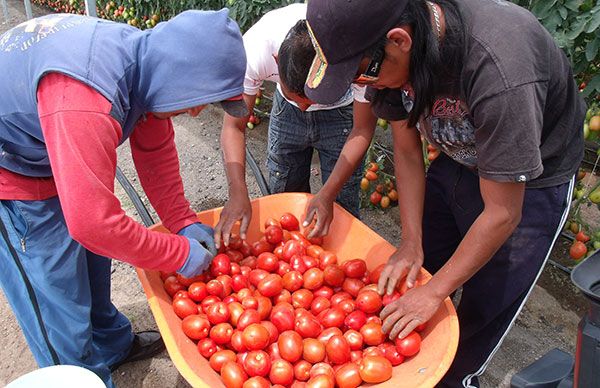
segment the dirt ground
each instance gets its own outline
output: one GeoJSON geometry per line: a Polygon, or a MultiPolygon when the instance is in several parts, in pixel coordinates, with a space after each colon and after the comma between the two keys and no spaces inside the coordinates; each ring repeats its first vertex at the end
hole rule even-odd
{"type": "MultiPolygon", "coordinates": [[[[552,266],[548,266],[512,329],[481,380],[483,387],[509,387],[512,375],[553,348],[557,347],[569,352],[574,351],[577,326],[586,304],[572,285],[567,275],[552,266]]],[[[181,171],[187,195],[194,209],[199,211],[223,205],[228,194],[220,153],[219,137],[222,118],[222,112],[209,107],[198,118],[180,117],[175,120],[176,138],[181,164],[181,171]]],[[[5,384],[36,368],[35,363],[13,314],[4,296],[0,293],[0,384],[5,384]]],[[[152,329],[156,326],[135,272],[131,266],[115,261],[113,267],[113,299],[118,308],[130,318],[136,330],[152,329]]],[[[179,374],[166,352],[152,359],[123,366],[112,375],[118,387],[161,387],[189,387],[187,383],[179,374]]],[[[396,209],[386,212],[375,210],[362,210],[361,217],[369,226],[393,244],[397,243],[400,237],[399,218],[396,209]]],[[[266,121],[248,133],[248,145],[266,175],[264,160],[266,147],[267,124],[266,121]]],[[[25,20],[23,2],[14,0],[8,0],[9,16],[8,20],[0,13],[0,33],[25,20]]],[[[127,145],[119,148],[119,166],[141,194],[127,145]]],[[[117,184],[117,195],[121,199],[123,208],[133,217],[139,220],[137,213],[121,187],[117,184]]],[[[568,243],[561,238],[553,253],[553,259],[570,265],[565,259],[568,243]]],[[[255,198],[261,195],[253,175],[248,171],[247,180],[251,197],[255,198]]],[[[377,135],[383,143],[389,142],[389,133],[381,131],[377,135]]],[[[320,185],[320,176],[312,176],[314,192],[320,185]]],[[[34,6],[34,15],[41,15],[48,12],[44,9],[34,6]]],[[[314,171],[318,171],[318,159],[314,159],[314,171]]]]}

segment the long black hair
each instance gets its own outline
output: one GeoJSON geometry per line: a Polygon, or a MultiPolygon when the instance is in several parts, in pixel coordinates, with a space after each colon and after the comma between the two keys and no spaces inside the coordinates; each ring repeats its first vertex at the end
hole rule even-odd
{"type": "Polygon", "coordinates": [[[311,65],[316,53],[309,35],[306,20],[300,20],[289,31],[281,45],[278,54],[278,68],[280,81],[289,91],[302,97],[305,97],[304,87],[311,65]]]}
{"type": "Polygon", "coordinates": [[[395,25],[410,25],[413,30],[409,77],[415,96],[413,108],[409,114],[408,122],[409,126],[415,126],[422,114],[432,106],[435,96],[457,81],[460,76],[465,49],[466,34],[465,25],[457,3],[453,0],[434,0],[443,9],[445,20],[445,31],[442,41],[438,41],[436,26],[431,21],[431,13],[425,0],[410,0],[401,18],[395,25]]]}

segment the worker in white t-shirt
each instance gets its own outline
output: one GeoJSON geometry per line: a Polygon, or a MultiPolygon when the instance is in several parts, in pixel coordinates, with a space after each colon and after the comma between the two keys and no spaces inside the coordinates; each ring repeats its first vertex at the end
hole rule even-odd
{"type": "MultiPolygon", "coordinates": [[[[245,33],[243,38],[247,59],[247,67],[244,85],[244,98],[251,113],[254,107],[256,95],[265,80],[277,82],[269,124],[267,165],[269,172],[269,188],[272,193],[287,192],[310,192],[309,182],[312,156],[315,148],[319,154],[323,186],[307,206],[305,218],[309,223],[316,219],[315,230],[323,229],[326,234],[332,214],[331,208],[335,200],[356,217],[359,213],[359,187],[362,174],[362,160],[372,138],[376,123],[376,118],[371,111],[370,105],[364,97],[364,88],[354,86],[336,103],[329,105],[316,105],[304,95],[304,84],[315,53],[306,25],[306,4],[297,3],[267,13],[245,33]],[[337,160],[343,148],[350,152],[350,158],[337,160]]],[[[252,214],[245,178],[245,133],[247,118],[238,118],[225,114],[221,139],[225,166],[229,187],[229,197],[215,230],[215,242],[218,248],[222,242],[228,246],[231,229],[236,221],[241,220],[240,235],[243,239],[252,214]]]]}

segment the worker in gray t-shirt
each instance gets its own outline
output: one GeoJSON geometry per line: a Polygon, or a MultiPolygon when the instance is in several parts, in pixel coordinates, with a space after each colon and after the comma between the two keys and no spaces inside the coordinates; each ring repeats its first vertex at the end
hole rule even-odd
{"type": "Polygon", "coordinates": [[[445,298],[462,286],[462,298],[457,309],[461,333],[456,357],[439,387],[474,387],[501,343],[531,291],[566,220],[574,179],[583,155],[583,121],[586,107],[577,91],[569,61],[545,29],[530,12],[505,0],[377,0],[311,0],[308,4],[307,19],[316,53],[305,87],[306,95],[315,102],[327,103],[336,99],[353,83],[370,85],[372,107],[377,116],[391,120],[403,239],[382,272],[378,285],[380,293],[391,293],[400,282],[410,290],[382,310],[383,329],[393,339],[403,337],[431,318],[445,298]],[[425,178],[421,137],[443,152],[430,166],[425,178]],[[435,275],[426,285],[414,288],[416,277],[422,265],[435,275]]]}

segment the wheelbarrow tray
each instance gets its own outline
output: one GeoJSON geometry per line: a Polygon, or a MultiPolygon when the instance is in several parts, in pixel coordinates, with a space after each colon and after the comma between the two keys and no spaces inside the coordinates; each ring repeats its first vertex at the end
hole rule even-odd
{"type": "MultiPolygon", "coordinates": [[[[393,369],[393,378],[377,386],[398,388],[433,387],[442,378],[451,365],[456,352],[459,336],[459,328],[455,310],[451,301],[448,297],[429,322],[425,331],[421,333],[423,338],[420,352],[393,369]]],[[[169,355],[182,376],[194,387],[224,387],[219,375],[210,367],[209,362],[200,355],[194,342],[187,337],[181,329],[181,319],[176,316],[172,308],[172,299],[165,291],[158,271],[149,271],[138,269],[137,273],[147,296],[149,305],[162,335],[169,355]]],[[[372,270],[380,264],[384,263],[395,250],[393,246],[363,223],[336,204],[334,208],[334,216],[328,236],[324,237],[323,248],[335,252],[340,263],[355,258],[361,258],[366,261],[368,269],[372,270]]],[[[270,217],[278,218],[283,212],[290,212],[300,219],[311,196],[303,193],[284,193],[262,197],[252,201],[253,216],[248,231],[248,242],[257,241],[264,231],[264,221],[270,217]]],[[[199,220],[203,223],[214,226],[218,221],[222,207],[197,213],[199,220]]],[[[168,232],[160,223],[151,227],[154,231],[168,232]]],[[[423,269],[420,277],[426,281],[432,276],[423,269]]]]}

